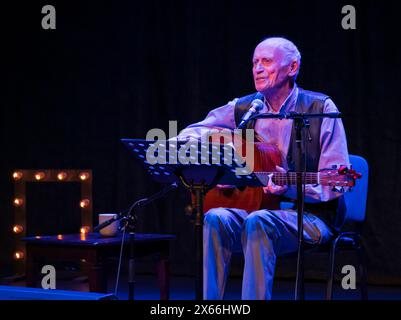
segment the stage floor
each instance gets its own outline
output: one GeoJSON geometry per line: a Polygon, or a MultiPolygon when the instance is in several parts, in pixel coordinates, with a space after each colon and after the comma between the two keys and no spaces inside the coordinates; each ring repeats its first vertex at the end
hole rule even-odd
{"type": "MultiPolygon", "coordinates": [[[[135,299],[140,300],[159,300],[159,290],[156,275],[138,274],[136,280],[135,299]]],[[[170,280],[170,300],[190,300],[194,299],[194,280],[192,277],[172,276],[170,280]]],[[[369,286],[369,300],[401,300],[401,287],[379,286],[369,286]]],[[[59,277],[63,279],[57,279],[57,289],[64,290],[83,291],[88,292],[88,284],[85,276],[78,276],[76,277],[59,277]]],[[[294,281],[284,280],[276,280],[274,285],[273,294],[273,300],[292,300],[294,295],[294,281]]],[[[323,300],[325,293],[325,283],[321,282],[314,282],[306,281],[306,300],[323,300]]],[[[241,283],[241,279],[237,277],[230,277],[227,286],[225,300],[240,300],[241,283]]],[[[338,283],[335,286],[333,299],[338,300],[359,300],[359,290],[343,290],[338,283]]],[[[127,275],[123,274],[120,279],[117,295],[119,299],[126,300],[128,295],[127,275]]],[[[115,283],[113,276],[108,279],[108,285],[109,293],[114,293],[115,283]]],[[[19,286],[25,286],[24,281],[17,281],[6,285],[19,286]]]]}

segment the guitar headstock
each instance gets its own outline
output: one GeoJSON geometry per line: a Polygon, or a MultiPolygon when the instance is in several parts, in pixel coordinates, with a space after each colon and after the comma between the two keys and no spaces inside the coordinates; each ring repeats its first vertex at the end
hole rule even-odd
{"type": "Polygon", "coordinates": [[[362,174],[357,172],[353,169],[351,169],[346,166],[341,166],[337,169],[328,169],[320,171],[320,184],[335,187],[354,187],[357,179],[360,179],[362,176],[362,174]]]}

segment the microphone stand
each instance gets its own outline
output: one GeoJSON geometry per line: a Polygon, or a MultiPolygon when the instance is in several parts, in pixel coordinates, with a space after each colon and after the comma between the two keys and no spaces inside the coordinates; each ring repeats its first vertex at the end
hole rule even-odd
{"type": "Polygon", "coordinates": [[[256,114],[249,118],[248,122],[255,119],[263,119],[267,118],[274,119],[290,119],[294,120],[297,155],[296,163],[295,164],[297,188],[297,214],[298,236],[298,244],[297,267],[295,291],[295,300],[305,300],[304,291],[304,250],[303,227],[304,200],[305,196],[304,183],[304,171],[302,168],[302,148],[303,140],[302,129],[310,127],[309,118],[340,118],[341,113],[331,113],[311,114],[305,113],[291,112],[287,113],[272,114],[270,113],[256,114]]]}
{"type": "MultiPolygon", "coordinates": [[[[178,184],[174,182],[160,191],[150,196],[150,197],[141,199],[135,202],[129,209],[126,215],[118,214],[117,217],[114,217],[95,227],[94,230],[96,232],[100,230],[114,222],[120,220],[120,225],[123,224],[125,225],[120,229],[124,229],[124,232],[128,230],[130,238],[129,239],[129,253],[130,251],[129,257],[128,268],[129,272],[128,281],[128,300],[134,300],[135,278],[135,235],[136,229],[137,217],[133,210],[144,207],[156,200],[162,197],[169,192],[177,188],[178,184]]],[[[122,241],[121,246],[124,246],[124,241],[122,241]]]]}

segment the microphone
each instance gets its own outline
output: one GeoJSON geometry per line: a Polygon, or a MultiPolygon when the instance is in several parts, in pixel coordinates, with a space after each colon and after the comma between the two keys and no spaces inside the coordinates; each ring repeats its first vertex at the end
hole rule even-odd
{"type": "Polygon", "coordinates": [[[158,199],[162,197],[169,192],[179,187],[177,182],[174,182],[155,194],[147,198],[140,199],[139,201],[135,202],[131,209],[139,207],[143,207],[158,199]]]}
{"type": "Polygon", "coordinates": [[[238,129],[243,129],[246,125],[251,117],[255,114],[256,114],[263,108],[264,104],[260,99],[256,99],[252,101],[251,106],[247,112],[242,118],[240,124],[238,125],[238,129]]]}

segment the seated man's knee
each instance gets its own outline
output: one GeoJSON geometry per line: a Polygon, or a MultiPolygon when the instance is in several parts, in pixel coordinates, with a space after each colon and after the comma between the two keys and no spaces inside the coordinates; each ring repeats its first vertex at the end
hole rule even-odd
{"type": "Polygon", "coordinates": [[[275,238],[279,236],[278,232],[273,215],[270,211],[266,210],[258,210],[260,211],[255,211],[249,214],[245,220],[244,225],[244,230],[247,234],[257,231],[264,230],[271,238],[275,238]]]}
{"type": "Polygon", "coordinates": [[[246,217],[245,222],[245,224],[253,225],[267,222],[271,222],[271,220],[270,215],[271,215],[270,211],[264,210],[259,210],[257,211],[252,212],[246,217]]]}
{"type": "Polygon", "coordinates": [[[221,224],[222,222],[226,221],[229,214],[229,210],[222,208],[213,208],[206,212],[204,218],[204,224],[210,226],[217,226],[221,224]]]}

